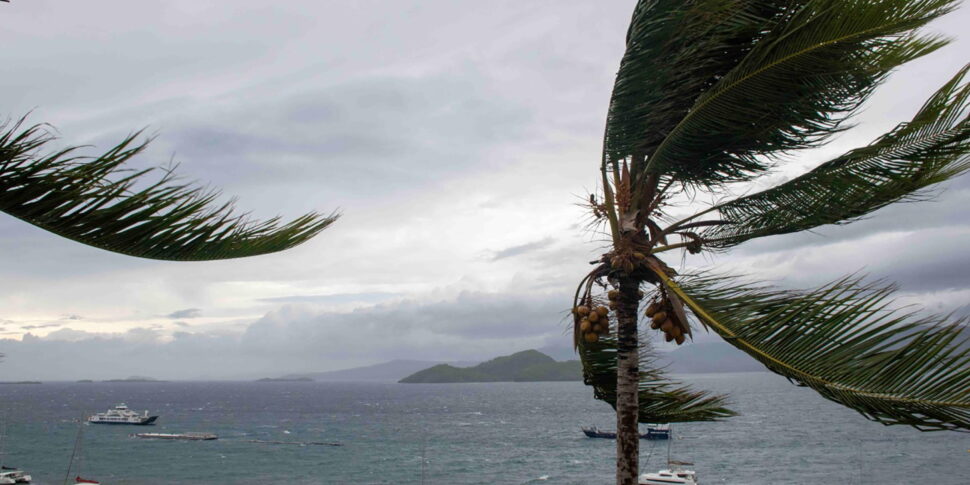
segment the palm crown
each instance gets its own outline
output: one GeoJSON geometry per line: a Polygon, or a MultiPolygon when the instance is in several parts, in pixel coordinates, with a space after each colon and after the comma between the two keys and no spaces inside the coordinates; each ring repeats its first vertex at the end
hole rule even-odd
{"type": "Polygon", "coordinates": [[[654,365],[648,344],[637,340],[637,318],[645,309],[650,325],[678,344],[691,336],[691,323],[707,328],[764,364],[768,369],[883,424],[907,424],[923,429],[970,429],[970,359],[964,322],[891,309],[892,285],[869,283],[854,274],[812,290],[785,290],[710,271],[679,275],[657,257],[664,250],[722,251],[754,238],[803,231],[823,224],[845,224],[896,201],[919,198],[923,188],[966,172],[970,166],[970,86],[964,81],[969,67],[963,67],[925,103],[918,113],[868,145],[845,153],[790,181],[761,192],[693,210],[687,218],[675,219],[668,212],[677,195],[699,191],[720,192],[728,184],[749,181],[767,173],[793,151],[814,147],[847,128],[845,121],[895,67],[939,49],[947,40],[915,30],[955,8],[953,0],[640,0],[634,12],[607,116],[602,162],[602,195],[590,197],[593,223],[607,225],[613,246],[581,282],[574,298],[575,343],[583,362],[586,383],[593,386],[596,397],[612,403],[622,415],[623,399],[636,401],[640,423],[713,420],[731,416],[722,396],[711,396],[670,383],[654,365]],[[640,377],[632,397],[622,398],[623,374],[631,369],[640,377]]]}

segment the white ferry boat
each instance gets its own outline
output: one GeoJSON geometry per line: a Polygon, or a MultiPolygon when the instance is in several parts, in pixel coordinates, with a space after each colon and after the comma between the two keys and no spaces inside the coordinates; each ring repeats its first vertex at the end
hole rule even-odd
{"type": "Polygon", "coordinates": [[[87,422],[98,424],[118,424],[141,425],[149,425],[155,422],[158,416],[149,416],[147,410],[141,415],[131,410],[123,403],[122,403],[103,413],[98,413],[89,417],[87,422]]]}

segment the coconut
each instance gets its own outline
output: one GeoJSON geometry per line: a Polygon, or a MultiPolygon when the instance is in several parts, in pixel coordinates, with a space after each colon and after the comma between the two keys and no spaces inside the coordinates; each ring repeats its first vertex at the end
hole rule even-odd
{"type": "Polygon", "coordinates": [[[607,296],[609,300],[617,300],[619,297],[620,293],[619,291],[614,289],[615,290],[612,290],[608,291],[607,296]]]}
{"type": "Polygon", "coordinates": [[[675,328],[674,324],[673,323],[670,319],[666,319],[660,326],[661,330],[666,333],[671,333],[673,328],[675,328]]]}
{"type": "Polygon", "coordinates": [[[659,311],[659,312],[653,314],[652,319],[656,322],[662,322],[667,319],[667,313],[663,311],[659,311]]]}
{"type": "Polygon", "coordinates": [[[589,315],[590,311],[589,307],[585,305],[581,305],[575,308],[575,310],[577,314],[581,316],[585,316],[589,315]]]}
{"type": "Polygon", "coordinates": [[[602,317],[606,317],[609,313],[609,309],[604,306],[600,306],[595,309],[595,311],[602,317]]]}
{"type": "Polygon", "coordinates": [[[598,334],[602,333],[602,325],[598,323],[592,326],[590,331],[598,334]]]}
{"type": "Polygon", "coordinates": [[[660,327],[660,323],[652,320],[650,325],[652,329],[659,329],[660,327]]]}
{"type": "Polygon", "coordinates": [[[594,312],[590,312],[586,318],[590,321],[595,323],[596,322],[600,319],[600,315],[598,312],[592,311],[594,312]]]}
{"type": "Polygon", "coordinates": [[[684,335],[681,334],[674,337],[678,346],[684,343],[685,339],[684,335]]]}
{"type": "Polygon", "coordinates": [[[654,301],[647,307],[645,312],[647,316],[652,316],[656,313],[661,310],[661,306],[658,302],[654,301]]]}
{"type": "Polygon", "coordinates": [[[672,341],[674,338],[673,336],[669,334],[665,334],[665,341],[668,342],[672,341]]]}
{"type": "Polygon", "coordinates": [[[598,342],[599,338],[599,336],[595,333],[589,332],[591,333],[586,333],[584,336],[584,340],[588,343],[594,343],[598,342]]]}
{"type": "Polygon", "coordinates": [[[580,331],[584,333],[589,332],[592,327],[592,323],[587,319],[585,318],[581,320],[580,325],[580,331]]]}
{"type": "Polygon", "coordinates": [[[678,325],[673,325],[669,332],[676,338],[676,337],[684,335],[683,334],[683,332],[682,328],[678,325]]]}
{"type": "Polygon", "coordinates": [[[601,331],[598,333],[603,336],[609,335],[610,331],[609,326],[605,324],[604,324],[602,325],[601,326],[601,331]]]}

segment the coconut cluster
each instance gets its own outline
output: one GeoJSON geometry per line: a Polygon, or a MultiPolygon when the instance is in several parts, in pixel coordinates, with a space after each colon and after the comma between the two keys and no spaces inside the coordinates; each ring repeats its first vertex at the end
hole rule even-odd
{"type": "Polygon", "coordinates": [[[669,299],[655,299],[646,308],[645,315],[651,319],[651,328],[661,330],[665,335],[666,342],[675,341],[679,345],[683,344],[685,340],[685,335],[689,332],[687,323],[678,318],[669,299]]]}
{"type": "Polygon", "coordinates": [[[609,334],[609,309],[605,306],[580,305],[574,308],[574,312],[579,320],[579,328],[580,334],[584,341],[588,343],[594,343],[599,341],[600,336],[604,336],[609,334]]]}

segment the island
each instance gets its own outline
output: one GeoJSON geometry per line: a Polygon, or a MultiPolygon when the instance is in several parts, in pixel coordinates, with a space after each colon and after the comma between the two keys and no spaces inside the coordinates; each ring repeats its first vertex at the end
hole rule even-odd
{"type": "Polygon", "coordinates": [[[154,383],[167,382],[167,381],[155,379],[150,377],[138,376],[132,376],[127,378],[121,379],[110,379],[101,381],[107,383],[154,383]]]}
{"type": "Polygon", "coordinates": [[[41,384],[43,383],[40,381],[0,381],[0,384],[21,385],[26,384],[32,385],[41,384]]]}
{"type": "Polygon", "coordinates": [[[457,367],[447,364],[439,364],[412,374],[400,380],[399,383],[453,383],[476,382],[527,382],[550,381],[578,381],[582,379],[582,368],[578,360],[560,362],[539,351],[532,349],[496,358],[471,367],[457,367]]]}
{"type": "Polygon", "coordinates": [[[271,378],[261,378],[256,380],[256,382],[314,382],[314,379],[307,377],[287,377],[271,378]]]}

